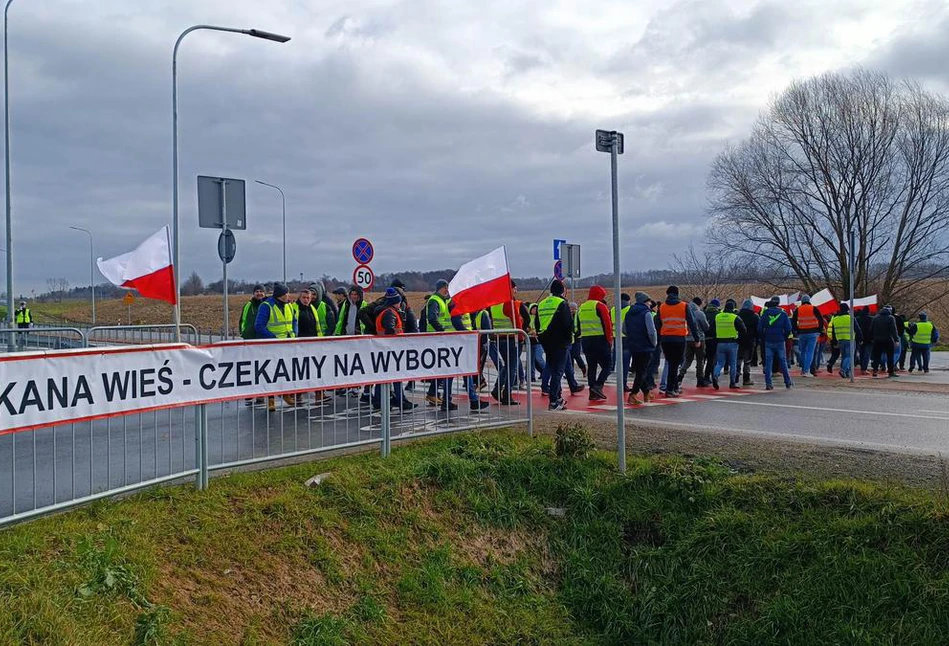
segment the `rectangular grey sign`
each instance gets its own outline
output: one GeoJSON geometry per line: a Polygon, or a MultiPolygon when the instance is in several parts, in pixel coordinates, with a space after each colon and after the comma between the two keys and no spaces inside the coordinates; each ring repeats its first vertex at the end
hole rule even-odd
{"type": "Polygon", "coordinates": [[[224,196],[226,211],[227,229],[246,230],[245,182],[243,179],[225,178],[205,176],[197,176],[199,227],[222,229],[222,182],[224,186],[224,196]]]}

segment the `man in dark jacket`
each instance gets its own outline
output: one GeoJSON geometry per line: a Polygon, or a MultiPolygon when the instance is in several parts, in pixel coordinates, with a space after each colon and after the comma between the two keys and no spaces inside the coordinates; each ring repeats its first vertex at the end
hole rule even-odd
{"type": "Polygon", "coordinates": [[[562,380],[568,358],[568,349],[572,342],[574,331],[573,320],[568,303],[563,297],[565,291],[562,281],[555,280],[551,283],[550,296],[539,302],[534,326],[538,333],[538,339],[543,347],[546,357],[546,368],[549,372],[549,410],[553,411],[566,410],[566,403],[562,396],[562,380]]]}
{"type": "Polygon", "coordinates": [[[890,308],[895,321],[900,342],[895,350],[894,358],[894,362],[899,371],[905,371],[906,357],[909,344],[906,332],[907,324],[905,316],[901,314],[891,305],[890,308]]]}
{"type": "Polygon", "coordinates": [[[787,358],[786,341],[792,332],[792,326],[788,314],[778,307],[778,298],[771,298],[760,316],[758,334],[763,344],[764,350],[763,364],[766,386],[766,390],[773,390],[772,376],[774,358],[778,359],[785,385],[789,390],[793,386],[788,367],[787,358]]]}
{"type": "Polygon", "coordinates": [[[755,385],[751,378],[751,370],[758,341],[758,326],[761,318],[754,311],[753,301],[749,298],[744,301],[738,315],[744,325],[746,333],[739,338],[739,358],[742,364],[743,386],[755,385]]]}
{"type": "Polygon", "coordinates": [[[686,337],[690,336],[694,339],[699,338],[699,333],[694,314],[679,297],[679,288],[674,285],[667,287],[665,302],[659,305],[655,321],[663,354],[668,365],[668,374],[665,395],[669,397],[678,397],[681,393],[679,386],[679,371],[685,353],[686,337]]]}
{"type": "Polygon", "coordinates": [[[869,307],[863,307],[858,309],[856,320],[856,325],[859,329],[859,337],[860,341],[859,350],[859,363],[862,374],[866,374],[871,362],[873,345],[872,327],[872,319],[869,307]]]}
{"type": "Polygon", "coordinates": [[[261,304],[265,298],[264,285],[258,284],[254,286],[252,299],[247,302],[243,308],[240,320],[240,332],[241,338],[248,340],[257,338],[255,327],[256,318],[261,304]]]}
{"type": "Polygon", "coordinates": [[[884,307],[873,320],[871,326],[871,333],[873,341],[873,353],[872,374],[876,378],[881,364],[881,360],[885,358],[883,365],[887,371],[889,377],[895,377],[895,351],[901,341],[897,329],[896,321],[889,307],[884,307]]]}
{"type": "Polygon", "coordinates": [[[645,292],[635,292],[635,303],[627,313],[624,322],[624,326],[627,342],[630,348],[632,369],[634,376],[633,384],[627,399],[628,403],[636,406],[652,400],[651,389],[652,384],[648,371],[654,351],[658,344],[658,337],[653,318],[648,302],[651,298],[645,292]],[[637,395],[641,392],[643,397],[637,395]]]}

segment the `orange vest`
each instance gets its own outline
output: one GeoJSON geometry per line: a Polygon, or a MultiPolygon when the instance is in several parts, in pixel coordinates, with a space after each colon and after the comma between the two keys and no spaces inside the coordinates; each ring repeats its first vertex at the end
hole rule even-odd
{"type": "Polygon", "coordinates": [[[388,311],[392,311],[395,317],[396,322],[395,329],[395,334],[400,335],[404,333],[402,319],[397,309],[393,307],[387,307],[382,310],[377,317],[375,324],[376,326],[377,334],[382,335],[384,334],[383,318],[388,311]]]}
{"type": "Polygon", "coordinates": [[[816,308],[812,305],[806,303],[799,306],[797,310],[798,322],[798,331],[815,331],[819,330],[819,323],[815,311],[816,308]]]}
{"type": "Polygon", "coordinates": [[[659,305],[659,315],[662,324],[660,334],[662,336],[686,337],[688,334],[687,317],[687,305],[684,301],[674,305],[663,303],[659,305]]]}

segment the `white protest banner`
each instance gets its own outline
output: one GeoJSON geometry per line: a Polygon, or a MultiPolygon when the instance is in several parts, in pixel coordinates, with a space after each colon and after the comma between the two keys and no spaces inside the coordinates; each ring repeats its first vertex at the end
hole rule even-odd
{"type": "Polygon", "coordinates": [[[235,342],[196,347],[178,344],[43,352],[0,357],[0,434],[31,428],[135,412],[271,394],[477,374],[479,342],[477,333],[392,335],[235,342]]]}

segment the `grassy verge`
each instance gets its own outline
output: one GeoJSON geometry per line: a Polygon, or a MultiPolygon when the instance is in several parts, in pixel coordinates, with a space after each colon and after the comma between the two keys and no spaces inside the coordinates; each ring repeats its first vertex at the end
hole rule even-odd
{"type": "Polygon", "coordinates": [[[551,440],[499,433],[451,437],[400,448],[387,460],[367,455],[213,480],[204,494],[185,487],[159,489],[116,503],[103,503],[0,533],[0,643],[87,644],[458,644],[561,643],[565,644],[692,643],[944,643],[949,617],[949,520],[944,503],[922,492],[842,482],[804,483],[773,477],[735,475],[715,462],[661,458],[631,458],[626,476],[616,474],[609,456],[556,457],[551,440]],[[301,482],[318,471],[333,472],[318,488],[306,489],[301,482]]]}

